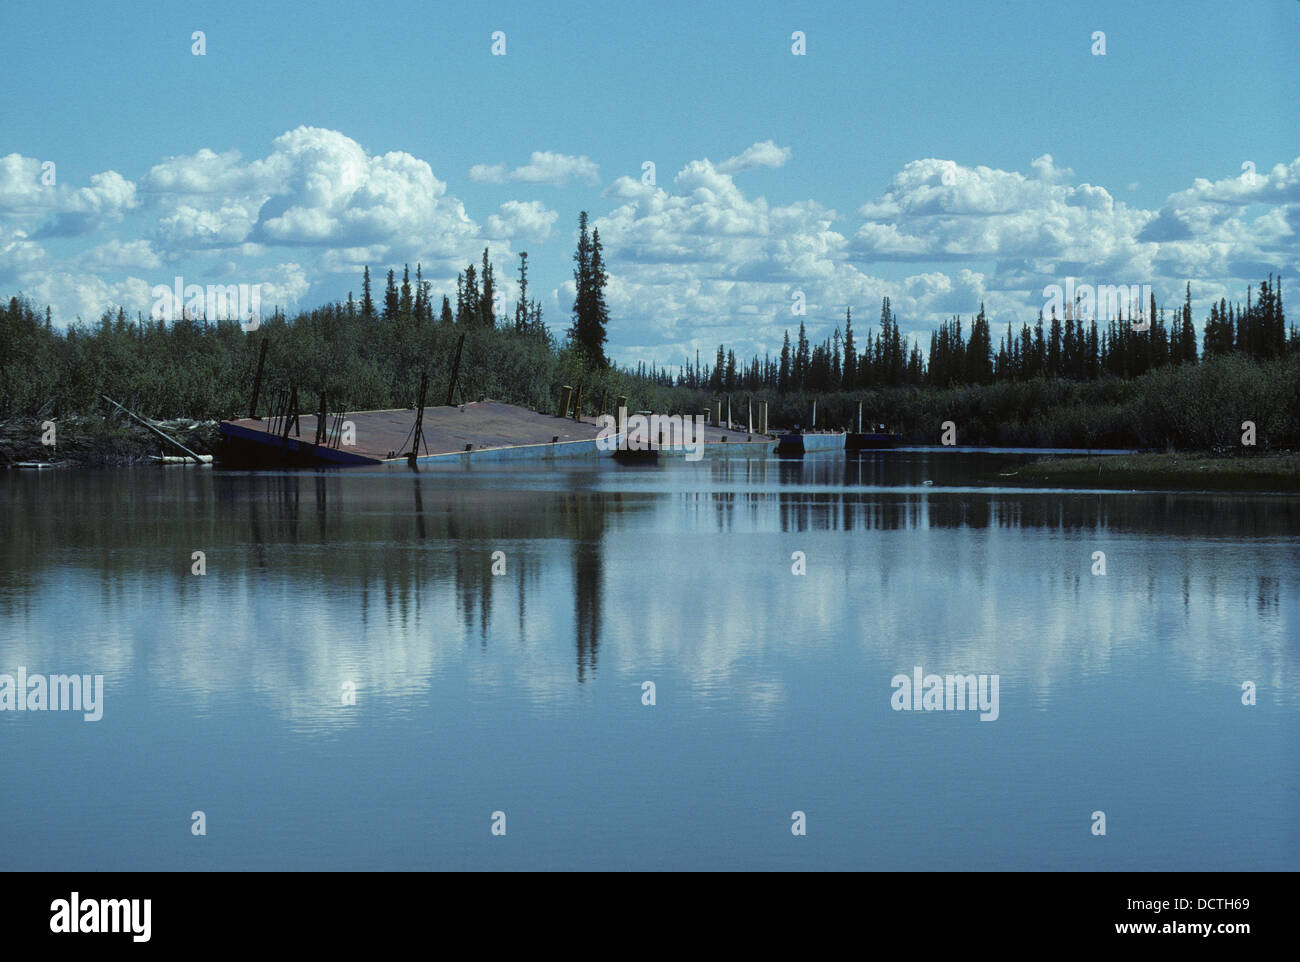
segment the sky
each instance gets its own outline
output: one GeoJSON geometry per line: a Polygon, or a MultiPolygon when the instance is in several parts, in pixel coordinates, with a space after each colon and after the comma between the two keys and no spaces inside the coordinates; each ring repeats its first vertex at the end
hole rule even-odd
{"type": "Polygon", "coordinates": [[[570,324],[578,211],[599,229],[609,273],[609,353],[618,362],[676,366],[725,342],[741,357],[780,349],[782,333],[804,321],[813,340],[828,338],[852,308],[856,333],[878,323],[882,296],[923,349],[939,320],[987,308],[995,340],[1008,323],[1034,322],[1049,284],[1150,284],[1161,304],[1179,305],[1190,282],[1199,327],[1212,299],[1239,299],[1270,272],[1294,279],[1300,268],[1300,1],[1059,3],[971,0],[959,3],[567,3],[553,12],[535,4],[351,3],[69,3],[5,0],[0,11],[5,47],[0,96],[0,292],[52,305],[56,325],[95,320],[109,306],[149,313],[155,285],[258,283],[263,303],[294,311],[360,295],[362,266],[369,264],[379,294],[386,270],[408,264],[454,301],[456,274],[488,248],[510,305],[521,251],[529,253],[529,288],[557,336],[570,324]]]}

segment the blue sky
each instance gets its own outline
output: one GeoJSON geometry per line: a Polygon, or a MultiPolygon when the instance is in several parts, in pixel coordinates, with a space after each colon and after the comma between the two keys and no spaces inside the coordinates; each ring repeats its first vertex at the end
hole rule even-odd
{"type": "Polygon", "coordinates": [[[491,245],[499,276],[515,276],[518,250],[529,251],[532,287],[557,331],[568,324],[570,255],[578,210],[587,209],[603,235],[611,274],[610,350],[618,360],[677,364],[698,347],[708,357],[722,339],[746,352],[779,347],[795,289],[805,293],[812,336],[827,336],[850,304],[862,324],[876,323],[881,295],[889,293],[906,331],[927,332],[940,318],[987,303],[996,323],[1033,319],[1047,283],[1148,284],[1172,304],[1189,280],[1197,303],[1242,293],[1270,269],[1294,278],[1300,265],[1300,2],[783,4],[568,4],[554,13],[523,4],[280,5],[272,2],[56,4],[6,1],[0,12],[6,50],[0,128],[0,290],[54,303],[58,323],[93,318],[109,303],[149,311],[153,284],[251,282],[291,310],[358,293],[361,262],[375,274],[421,260],[436,290],[454,290],[455,269],[491,245]],[[493,30],[506,33],[506,56],[491,55],[493,30]],[[205,31],[206,55],[191,54],[193,30],[205,31]],[[791,54],[793,31],[806,34],[806,56],[791,54]],[[43,162],[56,162],[56,185],[41,184],[43,162]],[[1093,31],[1105,31],[1106,55],[1093,55],[1093,31]],[[655,162],[656,185],[642,184],[643,162],[655,162]]]}

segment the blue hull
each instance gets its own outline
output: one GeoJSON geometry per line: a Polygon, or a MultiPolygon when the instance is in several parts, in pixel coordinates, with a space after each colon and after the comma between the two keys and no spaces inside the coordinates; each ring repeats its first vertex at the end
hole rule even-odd
{"type": "Polygon", "coordinates": [[[791,432],[782,435],[779,439],[776,448],[777,454],[802,454],[812,452],[845,450],[846,435],[842,433],[795,433],[791,432]]]}

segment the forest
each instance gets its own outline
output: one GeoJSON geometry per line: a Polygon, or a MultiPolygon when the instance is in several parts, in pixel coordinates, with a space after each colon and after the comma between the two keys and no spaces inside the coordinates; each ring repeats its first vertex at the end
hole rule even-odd
{"type": "Polygon", "coordinates": [[[709,364],[697,357],[673,370],[654,364],[614,365],[605,354],[609,317],[604,292],[608,275],[598,231],[590,231],[583,212],[574,264],[577,297],[566,336],[553,336],[529,291],[527,253],[519,254],[517,303],[504,306],[488,249],[459,274],[455,295],[435,296],[420,267],[388,270],[382,294],[374,291],[368,266],[361,277],[361,295],[288,316],[278,308],[249,333],[237,321],[187,312],[171,321],[106,309],[96,323],[53,327],[51,311],[17,295],[0,304],[0,420],[103,412],[102,393],[151,418],[219,419],[247,415],[261,343],[268,343],[264,400],[292,383],[305,413],[319,408],[323,394],[331,411],[415,407],[422,373],[429,374],[431,405],[445,402],[453,356],[464,337],[457,401],[487,397],[550,412],[558,409],[561,384],[582,388],[585,414],[623,394],[633,407],[671,413],[704,411],[715,398],[731,397],[733,416],[751,400],[768,400],[771,425],[807,424],[814,398],[818,403],[818,427],[849,426],[863,401],[868,421],[885,423],[917,442],[937,443],[943,421],[954,421],[962,444],[1210,450],[1237,446],[1243,420],[1255,421],[1260,447],[1289,447],[1300,443],[1300,332],[1286,324],[1280,279],[1267,278],[1241,302],[1213,304],[1198,344],[1189,283],[1183,303],[1170,310],[1154,303],[1103,324],[1055,315],[1016,325],[994,345],[983,304],[968,323],[954,316],[931,333],[927,352],[905,335],[886,296],[876,326],[860,334],[849,309],[828,339],[812,345],[804,322],[777,354],[741,360],[722,344],[709,364]]]}

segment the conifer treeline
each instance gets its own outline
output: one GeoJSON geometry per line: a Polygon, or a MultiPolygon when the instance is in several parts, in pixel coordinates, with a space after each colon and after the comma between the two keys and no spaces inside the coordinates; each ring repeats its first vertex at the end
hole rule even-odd
{"type": "MultiPolygon", "coordinates": [[[[497,326],[495,271],[488,248],[484,247],[480,269],[470,262],[456,277],[456,304],[454,312],[448,295],[443,294],[436,322],[470,327],[492,328],[497,326]]],[[[380,319],[397,323],[421,325],[435,323],[432,283],[422,278],[422,265],[417,263],[415,285],[411,285],[409,265],[404,265],[402,283],[398,286],[393,268],[388,271],[382,311],[377,315],[380,319]]],[[[504,316],[500,319],[503,325],[513,323],[514,331],[549,336],[542,319],[542,308],[538,302],[527,298],[527,252],[520,252],[520,294],[514,309],[512,322],[504,316]]],[[[361,303],[357,305],[350,290],[344,309],[348,316],[374,321],[376,313],[372,296],[370,271],[367,264],[363,271],[361,303]]]]}
{"type": "Polygon", "coordinates": [[[869,329],[860,349],[853,328],[851,309],[846,310],[844,324],[822,343],[811,346],[802,321],[793,346],[787,329],[780,354],[738,362],[734,351],[720,344],[713,365],[701,365],[699,357],[679,367],[677,376],[655,366],[638,365],[634,372],[658,384],[718,392],[771,391],[778,393],[855,391],[912,385],[938,387],[980,385],[1042,377],[1088,381],[1103,377],[1132,378],[1163,366],[1197,362],[1199,357],[1237,353],[1261,361],[1300,351],[1300,331],[1287,329],[1280,282],[1270,275],[1255,292],[1248,287],[1245,306],[1221,301],[1213,306],[1204,327],[1203,346],[1198,350],[1188,283],[1183,304],[1170,316],[1153,298],[1131,318],[1120,314],[1100,327],[1095,319],[1076,321],[1070,309],[1062,320],[1054,311],[1045,323],[1041,310],[1033,327],[1026,323],[1000,337],[995,351],[983,303],[966,333],[960,315],[944,322],[930,336],[928,361],[911,339],[902,336],[888,297],[883,298],[878,333],[869,329]]]}
{"type": "Polygon", "coordinates": [[[879,323],[861,334],[849,310],[831,337],[814,345],[803,323],[793,338],[787,331],[780,354],[742,361],[723,345],[712,359],[695,358],[675,371],[653,365],[610,365],[605,355],[607,270],[597,230],[587,234],[584,216],[574,257],[575,301],[566,339],[551,336],[529,283],[527,254],[520,254],[517,299],[505,305],[489,250],[459,273],[455,296],[434,294],[419,265],[389,271],[374,291],[368,266],[361,277],[361,295],[288,317],[276,310],[251,334],[235,320],[205,319],[188,312],[174,323],[107,309],[97,323],[53,328],[50,310],[17,296],[0,303],[0,417],[94,413],[102,392],[151,417],[213,418],[246,415],[261,341],[270,343],[263,399],[292,382],[306,411],[328,396],[331,406],[355,410],[413,406],[426,371],[438,394],[445,389],[459,337],[466,337],[459,382],[466,398],[485,396],[554,412],[562,383],[581,387],[589,405],[624,394],[634,406],[672,412],[702,410],[720,393],[745,392],[772,400],[771,424],[803,423],[816,397],[822,423],[847,424],[864,398],[876,416],[920,439],[935,438],[943,419],[961,420],[965,443],[1209,447],[1226,444],[1245,416],[1260,422],[1260,435],[1287,444],[1300,437],[1300,336],[1286,325],[1281,283],[1271,277],[1246,292],[1245,302],[1213,304],[1198,345],[1189,285],[1179,309],[1171,312],[1148,302],[1140,318],[1150,329],[1135,331],[1130,317],[1103,324],[1051,316],[994,341],[983,307],[968,324],[956,316],[932,332],[928,357],[904,334],[888,298],[882,301],[879,323]]]}

